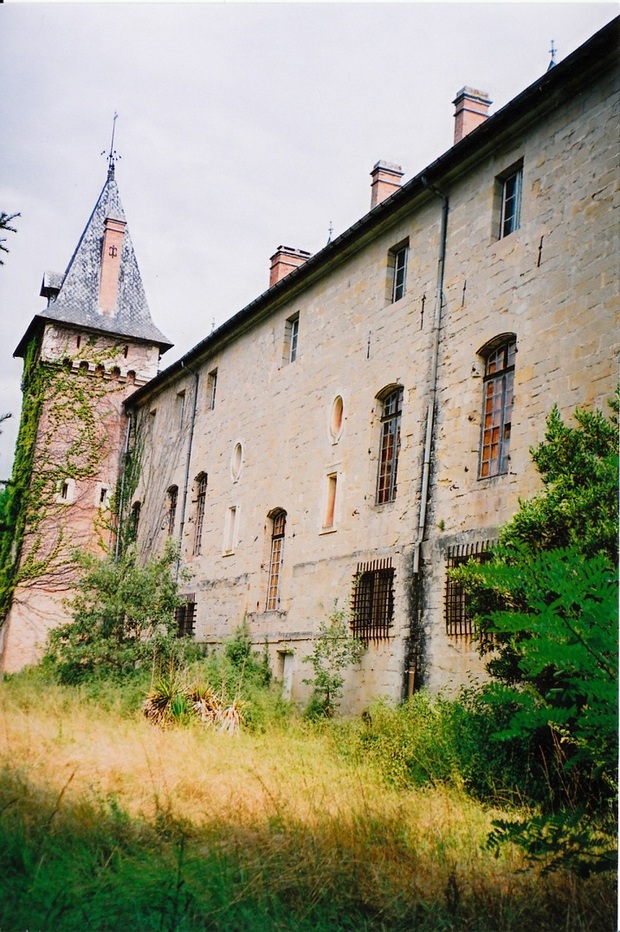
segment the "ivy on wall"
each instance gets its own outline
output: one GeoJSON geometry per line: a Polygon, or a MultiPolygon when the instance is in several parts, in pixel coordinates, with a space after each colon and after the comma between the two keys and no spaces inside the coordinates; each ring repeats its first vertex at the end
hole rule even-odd
{"type": "MultiPolygon", "coordinates": [[[[63,502],[60,494],[64,483],[70,480],[76,485],[84,480],[98,481],[103,461],[109,457],[118,415],[111,397],[124,389],[124,384],[105,375],[105,368],[121,355],[122,345],[113,341],[101,346],[93,335],[80,350],[79,360],[88,362],[88,371],[74,366],[78,359],[66,351],[56,363],[40,359],[41,338],[36,335],[29,343],[24,357],[23,402],[12,477],[0,501],[0,620],[7,614],[16,586],[29,586],[45,577],[47,588],[65,588],[75,569],[75,549],[79,542],[72,527],[70,506],[63,502]]],[[[103,548],[105,532],[115,530],[115,495],[109,509],[102,509],[95,521],[95,538],[103,548]]],[[[94,498],[87,508],[94,510],[94,498]]]]}

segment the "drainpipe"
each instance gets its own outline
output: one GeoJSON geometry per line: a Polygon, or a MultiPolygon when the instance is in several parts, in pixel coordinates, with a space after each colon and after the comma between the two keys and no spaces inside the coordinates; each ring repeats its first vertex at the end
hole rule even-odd
{"type": "Polygon", "coordinates": [[[127,414],[127,424],[125,440],[123,452],[121,458],[121,477],[119,493],[120,506],[119,510],[114,555],[114,562],[118,562],[120,555],[121,532],[123,516],[124,490],[127,458],[129,446],[132,418],[131,414],[127,414]]]}
{"type": "Polygon", "coordinates": [[[422,476],[421,496],[417,538],[414,546],[412,570],[415,575],[419,572],[420,552],[426,529],[426,516],[429,497],[429,483],[432,443],[436,404],[439,345],[444,297],[444,277],[447,235],[447,224],[449,205],[448,197],[427,181],[423,175],[420,180],[425,188],[442,199],[442,213],[438,264],[433,325],[433,343],[430,380],[431,384],[430,400],[427,407],[422,476]]]}
{"type": "Polygon", "coordinates": [[[190,466],[197,406],[199,378],[199,373],[192,370],[181,360],[181,367],[189,372],[194,377],[194,391],[187,457],[181,511],[181,515],[179,537],[179,559],[177,565],[177,578],[180,568],[187,501],[188,494],[190,466]]]}

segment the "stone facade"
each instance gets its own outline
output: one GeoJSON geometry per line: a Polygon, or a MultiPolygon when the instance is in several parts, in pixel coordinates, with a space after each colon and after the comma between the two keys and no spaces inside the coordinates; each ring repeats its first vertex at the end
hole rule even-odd
{"type": "Polygon", "coordinates": [[[618,206],[618,71],[615,53],[617,21],[463,138],[421,174],[399,188],[400,168],[391,165],[393,184],[360,221],[313,257],[294,250],[299,265],[178,361],[132,394],[126,404],[133,442],[143,451],[139,484],[132,503],[139,517],[138,546],[144,554],[160,551],[169,535],[177,539],[192,577],[185,587],[195,639],[217,645],[245,620],[258,648],[266,642],[273,668],[293,698],[305,700],[310,667],[302,662],[320,623],[335,607],[353,608],[355,623],[369,645],[359,668],[349,671],[343,709],[357,713],[377,694],[396,700],[422,685],[451,689],[483,673],[457,593],[446,591],[447,561],[480,551],[539,484],[528,450],[543,437],[545,419],[555,402],[567,418],[576,405],[604,407],[617,379],[618,247],[613,208],[618,206]]]}

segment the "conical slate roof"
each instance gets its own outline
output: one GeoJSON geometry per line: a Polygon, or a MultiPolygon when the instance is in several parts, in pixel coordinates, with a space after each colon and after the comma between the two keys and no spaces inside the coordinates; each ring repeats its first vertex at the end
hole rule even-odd
{"type": "MultiPolygon", "coordinates": [[[[134,338],[154,343],[164,352],[173,346],[152,321],[128,228],[124,232],[119,274],[116,310],[109,316],[99,309],[99,288],[105,219],[126,220],[112,168],[63,277],[46,273],[42,293],[52,297],[46,309],[38,314],[35,319],[51,319],[124,337],[134,338]]],[[[19,345],[16,355],[21,355],[19,345]]]]}

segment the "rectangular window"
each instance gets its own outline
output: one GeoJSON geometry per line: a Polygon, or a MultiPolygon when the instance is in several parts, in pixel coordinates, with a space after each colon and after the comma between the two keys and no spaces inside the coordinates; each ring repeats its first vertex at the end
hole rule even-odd
{"type": "Polygon", "coordinates": [[[479,470],[479,479],[505,474],[509,471],[509,460],[512,412],[514,397],[514,374],[516,347],[516,341],[512,340],[492,350],[486,358],[484,386],[482,437],[479,470]]]}
{"type": "Polygon", "coordinates": [[[523,169],[521,164],[517,169],[513,170],[507,175],[498,179],[501,186],[501,212],[499,238],[505,237],[520,228],[521,201],[523,169]]]}
{"type": "Polygon", "coordinates": [[[323,524],[323,529],[330,529],[334,527],[335,521],[335,510],[337,490],[337,473],[332,473],[327,476],[327,484],[325,510],[323,524]]]}
{"type": "Polygon", "coordinates": [[[180,391],[182,392],[177,393],[177,423],[179,428],[181,428],[183,424],[183,420],[184,416],[186,395],[185,391],[180,391]]]}
{"type": "Polygon", "coordinates": [[[226,519],[224,541],[224,554],[230,554],[234,552],[236,546],[237,524],[237,506],[230,506],[227,512],[226,519]]]}
{"type": "Polygon", "coordinates": [[[388,266],[390,273],[390,285],[389,302],[393,303],[399,300],[405,295],[406,289],[406,278],[408,251],[409,247],[407,242],[391,249],[388,255],[388,266]]]}
{"type": "Polygon", "coordinates": [[[215,407],[218,369],[215,369],[208,373],[207,384],[207,400],[208,408],[212,411],[215,407]]]}
{"type": "Polygon", "coordinates": [[[393,501],[396,496],[396,485],[398,456],[400,444],[400,424],[402,408],[403,389],[399,387],[382,399],[381,430],[376,499],[376,504],[382,504],[393,501]]]}
{"type": "Polygon", "coordinates": [[[195,529],[193,552],[194,555],[199,555],[201,551],[201,543],[204,520],[207,485],[207,474],[201,473],[197,480],[198,487],[197,491],[195,529]]]}
{"type": "Polygon", "coordinates": [[[355,636],[365,641],[382,639],[388,637],[393,618],[393,589],[394,573],[391,557],[380,560],[358,564],[354,580],[351,604],[352,632],[355,636]]]}
{"type": "MultiPolygon", "coordinates": [[[[451,637],[463,637],[470,638],[474,635],[473,622],[467,611],[467,596],[461,584],[451,579],[446,572],[445,595],[445,614],[446,634],[451,637]]],[[[482,563],[488,561],[491,557],[490,549],[492,541],[476,541],[478,542],[456,545],[448,548],[446,554],[446,570],[451,569],[467,563],[470,559],[482,563]]]]}
{"type": "Polygon", "coordinates": [[[174,535],[178,495],[178,489],[175,485],[168,489],[168,509],[166,521],[168,535],[174,535]]]}
{"type": "Polygon", "coordinates": [[[175,609],[175,619],[177,627],[177,637],[181,638],[186,637],[193,637],[195,632],[195,624],[196,604],[194,600],[194,595],[187,596],[187,600],[175,609]]]}
{"type": "Polygon", "coordinates": [[[299,331],[299,312],[286,320],[285,325],[283,360],[285,364],[294,362],[298,355],[299,331]]]}

